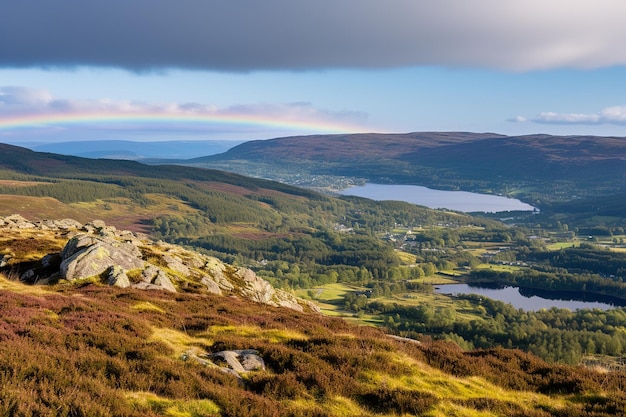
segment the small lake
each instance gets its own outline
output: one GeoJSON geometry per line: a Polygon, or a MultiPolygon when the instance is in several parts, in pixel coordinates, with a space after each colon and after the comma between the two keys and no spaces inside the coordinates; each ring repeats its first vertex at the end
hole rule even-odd
{"type": "Polygon", "coordinates": [[[515,211],[531,211],[535,208],[516,199],[499,196],[460,191],[452,191],[436,190],[421,186],[407,185],[373,184],[369,183],[363,186],[353,187],[340,191],[340,194],[367,198],[379,201],[388,200],[402,201],[435,209],[442,208],[464,212],[492,212],[515,211]]]}
{"type": "Polygon", "coordinates": [[[626,301],[598,295],[571,293],[556,291],[547,291],[523,289],[516,287],[494,288],[488,288],[472,286],[465,284],[448,284],[446,285],[440,285],[435,288],[435,293],[450,295],[477,294],[496,300],[511,304],[517,309],[521,308],[527,311],[536,311],[544,308],[548,309],[552,307],[564,308],[572,310],[597,308],[605,310],[626,305],[626,301]],[[586,296],[584,300],[580,299],[579,296],[586,296]],[[576,295],[578,299],[571,299],[576,295]]]}

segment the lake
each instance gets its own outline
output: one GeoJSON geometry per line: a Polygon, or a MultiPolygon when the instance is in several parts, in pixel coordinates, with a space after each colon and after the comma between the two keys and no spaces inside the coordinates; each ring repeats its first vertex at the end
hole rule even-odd
{"type": "Polygon", "coordinates": [[[440,285],[435,288],[435,293],[450,295],[475,294],[481,295],[496,300],[511,304],[517,309],[521,308],[527,311],[536,311],[544,308],[548,309],[552,307],[565,308],[572,310],[597,308],[605,310],[626,305],[625,301],[599,295],[584,294],[576,293],[575,296],[585,296],[587,299],[573,299],[575,294],[557,291],[548,291],[521,289],[517,287],[493,288],[488,288],[472,286],[465,284],[449,284],[445,285],[440,285]]]}
{"type": "Polygon", "coordinates": [[[403,201],[436,209],[441,208],[464,212],[492,212],[515,211],[531,211],[535,208],[516,199],[499,196],[460,191],[448,191],[431,189],[421,186],[409,185],[369,184],[343,189],[339,194],[363,197],[378,201],[387,200],[403,201]]]}

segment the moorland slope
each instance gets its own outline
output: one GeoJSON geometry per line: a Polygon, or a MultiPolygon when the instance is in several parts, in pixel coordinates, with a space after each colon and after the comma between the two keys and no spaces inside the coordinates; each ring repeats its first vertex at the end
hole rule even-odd
{"type": "MultiPolygon", "coordinates": [[[[2,415],[21,416],[44,415],[90,416],[348,416],[610,416],[626,412],[626,397],[623,391],[623,372],[600,373],[589,369],[550,364],[522,351],[501,349],[463,351],[449,343],[391,338],[376,328],[355,326],[341,320],[258,302],[229,291],[219,294],[200,284],[197,275],[207,258],[173,246],[144,240],[139,247],[150,262],[177,279],[177,292],[161,286],[109,286],[102,274],[74,279],[63,278],[32,286],[0,276],[0,409],[2,415]]],[[[135,234],[120,232],[95,221],[84,225],[71,220],[30,222],[15,215],[1,220],[5,268],[49,266],[51,257],[69,255],[88,234],[92,238],[111,236],[129,241],[136,240],[135,234]]]]}
{"type": "Polygon", "coordinates": [[[295,182],[295,178],[283,175],[286,168],[300,174],[356,177],[371,182],[413,184],[431,186],[435,188],[504,193],[528,199],[539,196],[546,200],[570,200],[575,197],[616,193],[624,189],[626,180],[623,174],[626,170],[626,139],[617,137],[531,135],[521,136],[508,136],[486,133],[448,132],[418,132],[403,134],[366,134],[301,136],[243,143],[222,154],[189,160],[183,163],[222,169],[248,174],[263,172],[270,179],[275,171],[277,177],[295,182]]]}

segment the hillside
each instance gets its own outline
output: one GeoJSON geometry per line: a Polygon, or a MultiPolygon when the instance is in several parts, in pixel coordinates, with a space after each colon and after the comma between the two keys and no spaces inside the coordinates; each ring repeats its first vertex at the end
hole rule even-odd
{"type": "MultiPolygon", "coordinates": [[[[494,285],[521,285],[539,291],[569,290],[574,296],[611,295],[625,299],[624,253],[625,227],[619,199],[580,199],[564,208],[582,218],[512,213],[505,216],[518,225],[442,210],[433,210],[401,202],[379,202],[351,197],[336,198],[288,185],[213,170],[176,166],[148,166],[129,161],[95,160],[35,152],[6,145],[0,155],[0,217],[16,213],[50,228],[46,219],[72,218],[90,229],[103,228],[92,219],[100,219],[109,227],[147,235],[159,244],[126,244],[136,241],[125,233],[111,232],[129,249],[130,269],[123,274],[110,268],[88,272],[99,278],[87,284],[99,286],[113,281],[128,291],[145,288],[175,289],[177,295],[211,296],[210,292],[242,296],[241,290],[256,282],[264,288],[270,283],[277,294],[295,294],[314,302],[327,314],[343,316],[350,321],[385,328],[385,332],[430,343],[430,338],[451,340],[469,351],[476,348],[493,349],[505,346],[531,352],[551,363],[600,364],[606,369],[623,369],[621,357],[626,353],[626,317],[622,309],[573,311],[554,309],[536,312],[519,310],[502,302],[475,296],[455,297],[434,293],[432,285],[474,281],[494,285]],[[231,282],[209,279],[218,275],[206,265],[218,263],[222,263],[221,273],[231,282]],[[173,244],[195,254],[169,248],[173,244]]],[[[71,259],[83,243],[95,246],[95,255],[119,244],[100,237],[82,236],[64,251],[67,239],[46,244],[22,261],[10,255],[5,262],[18,262],[5,272],[28,283],[67,280],[71,259]],[[58,252],[68,256],[50,258],[45,255],[58,252]]],[[[19,239],[7,234],[4,246],[18,248],[42,242],[42,227],[19,239]]],[[[256,301],[270,299],[276,305],[295,304],[268,291],[256,301]]],[[[306,302],[296,302],[305,310],[314,309],[306,302]]]]}
{"type": "MultiPolygon", "coordinates": [[[[401,416],[604,416],[622,414],[626,409],[626,398],[622,390],[624,373],[607,373],[547,363],[521,351],[500,349],[464,351],[448,343],[391,338],[375,328],[353,326],[342,320],[259,302],[238,292],[235,284],[221,294],[209,289],[197,273],[214,279],[231,268],[202,255],[117,230],[96,220],[85,224],[70,220],[29,221],[18,216],[2,218],[3,262],[9,277],[24,269],[51,272],[51,276],[39,276],[37,285],[29,285],[0,276],[0,367],[0,414],[16,416],[49,415],[86,416],[401,416]],[[95,247],[111,255],[112,249],[99,243],[106,238],[132,252],[127,244],[141,251],[145,265],[152,265],[173,279],[174,286],[111,285],[109,273],[83,277],[69,277],[66,270],[54,284],[50,279],[56,273],[55,256],[65,265],[95,247]],[[212,272],[200,271],[211,263],[212,272]]],[[[141,281],[140,275],[121,268],[127,275],[141,281]]]]}
{"type": "Polygon", "coordinates": [[[377,235],[398,224],[430,225],[435,224],[495,226],[497,222],[449,212],[431,210],[405,203],[376,203],[365,199],[328,197],[312,191],[272,181],[251,178],[219,171],[178,166],[149,166],[130,161],[96,160],[36,152],[0,144],[0,216],[18,213],[28,218],[39,219],[68,216],[84,223],[96,217],[119,228],[148,233],[157,238],[202,249],[224,260],[245,265],[265,266],[275,272],[280,269],[291,274],[291,282],[284,276],[281,286],[305,285],[305,280],[335,279],[336,274],[352,281],[366,270],[380,279],[399,267],[399,260],[391,245],[382,241],[377,235]],[[298,265],[299,274],[285,265],[298,265]]]}
{"type": "Polygon", "coordinates": [[[626,185],[623,173],[626,169],[626,139],[613,137],[533,135],[523,136],[508,136],[486,133],[442,132],[423,132],[403,134],[373,134],[333,135],[292,137],[243,143],[223,154],[186,161],[185,164],[210,167],[248,174],[263,172],[267,178],[280,178],[294,183],[298,180],[284,171],[298,172],[299,176],[310,175],[346,176],[377,183],[395,183],[424,185],[436,188],[505,193],[533,201],[538,198],[549,200],[570,200],[575,196],[605,195],[622,191],[626,185]]]}

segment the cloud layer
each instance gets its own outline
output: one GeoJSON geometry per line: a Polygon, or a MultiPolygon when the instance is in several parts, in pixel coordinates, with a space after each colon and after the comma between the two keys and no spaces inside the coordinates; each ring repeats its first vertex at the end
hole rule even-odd
{"type": "Polygon", "coordinates": [[[101,66],[125,68],[136,71],[175,68],[234,71],[319,69],[324,68],[378,68],[423,65],[496,68],[516,71],[565,67],[590,68],[626,64],[626,27],[622,19],[626,14],[626,3],[622,0],[537,0],[515,1],[489,0],[307,0],[303,1],[267,0],[208,1],[204,0],[109,0],[105,1],[61,0],[51,1],[21,0],[3,2],[0,8],[0,66],[9,67],[101,66]]]}

